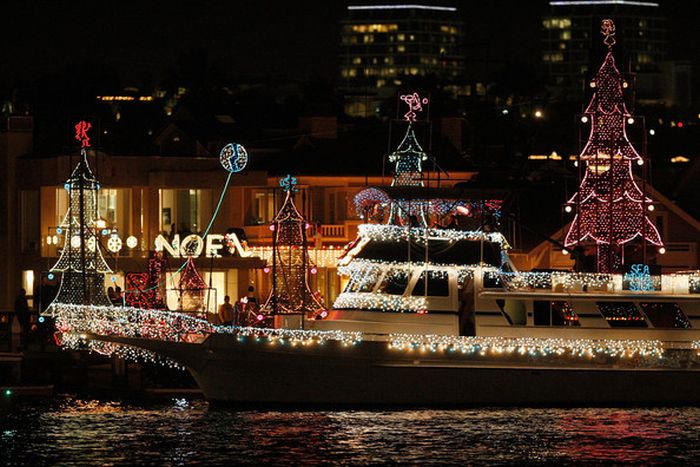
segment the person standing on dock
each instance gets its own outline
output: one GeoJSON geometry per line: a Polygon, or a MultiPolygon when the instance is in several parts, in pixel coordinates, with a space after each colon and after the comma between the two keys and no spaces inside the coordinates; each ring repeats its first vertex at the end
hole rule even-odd
{"type": "Polygon", "coordinates": [[[26,346],[26,342],[29,329],[30,316],[30,312],[25,289],[21,288],[15,302],[14,308],[16,317],[21,328],[20,335],[20,345],[23,350],[26,346]]]}

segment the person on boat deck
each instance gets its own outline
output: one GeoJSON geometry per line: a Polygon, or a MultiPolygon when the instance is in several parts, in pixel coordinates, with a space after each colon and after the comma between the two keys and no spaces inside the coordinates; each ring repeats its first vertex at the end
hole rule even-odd
{"type": "Polygon", "coordinates": [[[122,290],[120,286],[116,286],[115,291],[115,300],[114,304],[118,306],[124,305],[123,304],[123,294],[122,290]]]}
{"type": "Polygon", "coordinates": [[[257,305],[257,299],[255,295],[255,289],[252,285],[248,287],[248,288],[246,296],[247,300],[247,303],[256,303],[257,305]]]}
{"type": "Polygon", "coordinates": [[[108,288],[107,293],[109,301],[114,305],[118,304],[117,303],[117,300],[115,291],[113,287],[111,286],[109,287],[108,288]]]}
{"type": "Polygon", "coordinates": [[[222,325],[232,325],[234,317],[234,309],[230,302],[230,298],[228,295],[224,297],[224,303],[219,306],[218,312],[219,320],[222,325]]]}

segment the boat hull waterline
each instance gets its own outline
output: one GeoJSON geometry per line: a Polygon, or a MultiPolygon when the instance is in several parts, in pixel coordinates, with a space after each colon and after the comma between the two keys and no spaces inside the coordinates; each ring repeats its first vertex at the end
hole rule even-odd
{"type": "MultiPolygon", "coordinates": [[[[499,362],[499,356],[476,361],[433,353],[409,352],[390,349],[386,342],[365,341],[346,347],[336,341],[303,348],[268,343],[249,338],[240,340],[230,335],[213,334],[200,344],[180,343],[138,338],[91,336],[98,340],[131,346],[155,352],[187,367],[209,401],[246,404],[393,406],[440,406],[511,405],[530,406],[673,405],[700,403],[700,370],[696,368],[639,367],[619,365],[591,365],[586,363],[561,365],[536,363],[525,359],[519,363],[499,362]]],[[[695,355],[694,349],[684,351],[695,355]]]]}

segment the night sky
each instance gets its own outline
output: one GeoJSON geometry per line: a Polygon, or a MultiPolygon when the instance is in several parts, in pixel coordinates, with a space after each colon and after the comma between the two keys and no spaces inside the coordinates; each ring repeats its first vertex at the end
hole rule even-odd
{"type": "MultiPolygon", "coordinates": [[[[284,79],[334,78],[336,71],[338,44],[338,20],[344,16],[347,2],[323,1],[172,1],[168,2],[96,1],[30,1],[3,3],[0,33],[0,88],[4,94],[19,82],[31,81],[41,74],[79,74],[87,67],[104,68],[104,73],[116,73],[122,86],[131,85],[144,87],[160,82],[189,59],[190,66],[214,69],[225,78],[248,79],[261,76],[284,79]]],[[[547,1],[502,1],[447,2],[458,6],[466,25],[466,51],[469,74],[492,63],[519,62],[537,66],[539,59],[539,17],[547,8],[547,1]]],[[[695,1],[662,2],[669,22],[670,57],[696,60],[700,53],[700,45],[695,34],[695,1]]]]}

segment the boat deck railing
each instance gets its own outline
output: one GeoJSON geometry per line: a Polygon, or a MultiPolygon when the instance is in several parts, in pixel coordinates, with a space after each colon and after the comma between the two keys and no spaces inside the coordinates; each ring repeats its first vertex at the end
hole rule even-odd
{"type": "Polygon", "coordinates": [[[700,271],[686,271],[669,274],[654,275],[636,272],[611,274],[605,273],[593,273],[558,271],[549,271],[545,272],[486,272],[484,278],[484,284],[487,289],[489,286],[502,287],[511,292],[532,292],[611,294],[635,294],[664,295],[700,295],[700,271]]]}

